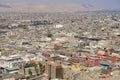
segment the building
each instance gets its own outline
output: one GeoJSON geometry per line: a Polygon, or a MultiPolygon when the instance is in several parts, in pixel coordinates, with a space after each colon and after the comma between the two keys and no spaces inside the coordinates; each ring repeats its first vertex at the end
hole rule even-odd
{"type": "Polygon", "coordinates": [[[47,61],[45,67],[45,72],[49,77],[47,78],[52,79],[56,79],[54,78],[62,79],[63,77],[63,70],[62,66],[59,62],[47,61]]]}
{"type": "Polygon", "coordinates": [[[24,62],[24,61],[21,57],[17,56],[11,56],[8,58],[4,57],[4,58],[0,60],[0,67],[5,69],[4,70],[4,71],[9,73],[13,73],[18,71],[20,67],[24,62]]]}

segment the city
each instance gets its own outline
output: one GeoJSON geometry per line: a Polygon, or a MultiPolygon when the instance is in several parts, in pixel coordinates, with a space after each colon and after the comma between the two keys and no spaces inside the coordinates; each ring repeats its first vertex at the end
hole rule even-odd
{"type": "Polygon", "coordinates": [[[67,12],[4,12],[0,12],[0,80],[119,80],[120,78],[120,11],[118,10],[98,10],[94,11],[89,11],[67,12]]]}

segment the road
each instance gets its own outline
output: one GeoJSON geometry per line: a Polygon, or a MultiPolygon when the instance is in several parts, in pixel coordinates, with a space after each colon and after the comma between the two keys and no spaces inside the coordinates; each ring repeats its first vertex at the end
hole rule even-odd
{"type": "Polygon", "coordinates": [[[80,74],[80,72],[76,72],[78,73],[74,73],[72,79],[72,80],[76,80],[76,79],[80,74]]]}

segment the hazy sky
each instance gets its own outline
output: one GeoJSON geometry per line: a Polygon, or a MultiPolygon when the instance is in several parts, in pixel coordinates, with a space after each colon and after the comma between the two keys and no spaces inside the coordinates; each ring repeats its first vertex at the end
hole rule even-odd
{"type": "Polygon", "coordinates": [[[0,4],[10,4],[8,5],[13,4],[18,4],[30,6],[30,4],[45,5],[50,6],[48,5],[52,5],[51,9],[52,8],[58,8],[58,7],[61,8],[62,11],[62,7],[60,6],[66,5],[72,9],[77,8],[82,6],[80,5],[84,6],[83,5],[87,6],[85,5],[90,5],[91,6],[95,9],[120,9],[120,0],[0,0],[0,4]],[[57,7],[56,6],[56,5],[60,5],[57,7]],[[75,6],[72,6],[73,5],[75,6]]]}
{"type": "Polygon", "coordinates": [[[100,7],[98,6],[102,7],[107,8],[115,8],[119,9],[120,7],[120,0],[0,0],[0,3],[17,3],[17,2],[26,4],[27,2],[27,4],[31,3],[29,4],[34,3],[48,4],[81,4],[79,5],[84,4],[88,4],[92,5],[96,7],[100,7]]]}

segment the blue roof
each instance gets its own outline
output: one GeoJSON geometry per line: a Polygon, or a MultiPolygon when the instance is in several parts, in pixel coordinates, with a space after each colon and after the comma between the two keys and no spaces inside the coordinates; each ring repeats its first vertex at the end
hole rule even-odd
{"type": "Polygon", "coordinates": [[[32,52],[32,54],[38,54],[36,52],[32,52]]]}
{"type": "Polygon", "coordinates": [[[100,62],[100,65],[106,67],[107,67],[111,64],[104,62],[100,62]]]}
{"type": "Polygon", "coordinates": [[[30,67],[30,64],[28,63],[26,63],[26,67],[30,67]]]}

